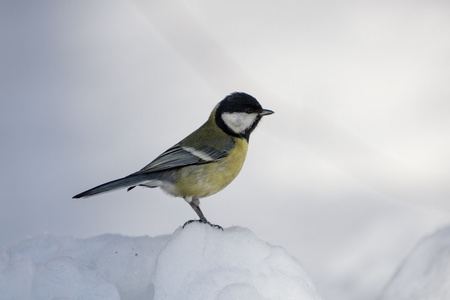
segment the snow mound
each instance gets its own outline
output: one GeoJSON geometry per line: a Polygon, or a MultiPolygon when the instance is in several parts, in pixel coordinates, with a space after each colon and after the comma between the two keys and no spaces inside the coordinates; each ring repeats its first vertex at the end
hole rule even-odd
{"type": "Polygon", "coordinates": [[[450,299],[450,225],[425,238],[421,241],[418,244],[399,268],[386,288],[380,300],[401,300],[405,299],[430,300],[446,300],[450,299]]]}
{"type": "Polygon", "coordinates": [[[108,234],[86,239],[77,239],[69,237],[42,236],[32,237],[21,241],[0,253],[0,294],[2,300],[28,299],[38,300],[42,299],[129,300],[196,299],[214,299],[218,300],[235,299],[296,299],[311,300],[320,299],[313,285],[298,261],[287,253],[283,248],[274,246],[260,240],[248,229],[237,227],[228,228],[222,231],[203,224],[193,223],[182,229],[178,229],[171,235],[156,237],[130,237],[108,234]]]}

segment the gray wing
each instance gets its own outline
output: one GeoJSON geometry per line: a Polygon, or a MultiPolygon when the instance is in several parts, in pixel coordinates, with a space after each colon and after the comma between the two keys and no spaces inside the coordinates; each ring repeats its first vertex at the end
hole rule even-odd
{"type": "Polygon", "coordinates": [[[219,160],[224,157],[226,157],[229,151],[235,144],[232,139],[225,147],[219,150],[217,149],[205,146],[196,149],[178,144],[169,149],[159,156],[156,159],[139,171],[123,178],[119,179],[103,184],[79,194],[72,198],[80,198],[87,197],[112,190],[127,187],[129,191],[138,185],[142,185],[150,187],[154,187],[158,186],[160,178],[157,174],[150,174],[154,172],[168,170],[190,165],[203,164],[219,160]]]}
{"type": "Polygon", "coordinates": [[[232,139],[226,147],[219,150],[209,147],[202,147],[198,149],[192,148],[193,147],[182,146],[178,144],[172,147],[163,153],[142,169],[135,173],[143,173],[161,171],[191,165],[204,164],[219,160],[227,155],[229,151],[235,144],[232,139]]]}

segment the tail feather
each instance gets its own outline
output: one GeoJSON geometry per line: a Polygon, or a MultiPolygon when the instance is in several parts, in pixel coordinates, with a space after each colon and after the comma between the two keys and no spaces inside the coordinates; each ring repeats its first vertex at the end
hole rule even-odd
{"type": "Polygon", "coordinates": [[[105,183],[98,186],[76,195],[72,198],[80,198],[87,197],[106,192],[122,188],[129,187],[128,191],[129,190],[134,187],[140,183],[144,182],[149,180],[147,174],[132,174],[132,175],[105,183]]]}

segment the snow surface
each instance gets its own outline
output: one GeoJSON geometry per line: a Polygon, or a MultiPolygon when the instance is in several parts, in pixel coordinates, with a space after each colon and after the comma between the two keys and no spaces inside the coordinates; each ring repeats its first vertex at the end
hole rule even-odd
{"type": "Polygon", "coordinates": [[[408,299],[423,300],[446,300],[450,299],[450,225],[425,238],[419,243],[399,268],[389,284],[380,300],[404,300],[408,299]]]}
{"type": "Polygon", "coordinates": [[[0,255],[0,294],[2,300],[53,299],[113,300],[117,299],[130,300],[157,299],[215,299],[219,300],[232,299],[301,299],[306,300],[320,299],[311,281],[298,261],[286,252],[283,248],[271,245],[259,239],[250,230],[240,227],[231,227],[222,231],[203,224],[193,223],[183,229],[178,229],[171,235],[156,237],[132,237],[108,234],[86,239],[76,239],[71,237],[39,236],[25,239],[5,249],[0,255]]]}

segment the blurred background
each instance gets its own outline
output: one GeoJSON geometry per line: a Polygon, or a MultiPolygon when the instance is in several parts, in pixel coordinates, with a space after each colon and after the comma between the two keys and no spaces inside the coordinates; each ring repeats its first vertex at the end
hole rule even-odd
{"type": "Polygon", "coordinates": [[[245,226],[269,243],[282,246],[303,264],[323,298],[338,300],[376,299],[398,266],[420,239],[450,222],[450,3],[446,1],[236,1],[147,1],[101,0],[56,1],[2,0],[0,4],[0,229],[0,249],[24,237],[45,233],[86,237],[107,233],[156,236],[170,233],[196,214],[182,199],[169,197],[159,190],[136,189],[128,193],[124,190],[82,200],[72,200],[72,196],[94,186],[129,174],[141,168],[203,123],[217,102],[233,91],[243,91],[255,96],[265,108],[274,110],[275,114],[264,119],[252,135],[246,164],[237,179],[224,191],[202,201],[202,209],[210,221],[225,226],[245,226]]]}

